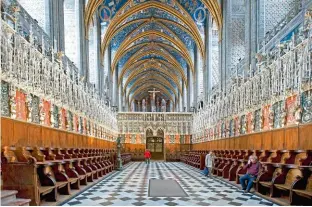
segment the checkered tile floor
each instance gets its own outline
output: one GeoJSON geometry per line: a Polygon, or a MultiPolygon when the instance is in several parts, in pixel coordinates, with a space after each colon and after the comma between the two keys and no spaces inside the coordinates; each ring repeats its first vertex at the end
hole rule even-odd
{"type": "Polygon", "coordinates": [[[81,205],[88,206],[98,206],[102,205],[107,206],[168,206],[186,206],[206,206],[210,205],[219,206],[238,206],[247,205],[251,206],[260,205],[267,205],[271,206],[275,204],[253,194],[246,194],[234,186],[223,182],[217,179],[208,178],[202,175],[200,171],[183,163],[173,162],[152,162],[148,165],[143,162],[130,162],[122,171],[113,173],[108,176],[102,181],[62,205],[69,206],[81,205]],[[178,182],[188,195],[188,197],[148,197],[148,191],[149,179],[174,179],[178,182]]]}

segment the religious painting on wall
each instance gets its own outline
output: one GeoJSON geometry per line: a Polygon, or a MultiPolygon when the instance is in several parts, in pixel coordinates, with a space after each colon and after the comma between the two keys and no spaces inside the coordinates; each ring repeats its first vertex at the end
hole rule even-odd
{"type": "Polygon", "coordinates": [[[286,104],[286,125],[289,125],[296,124],[295,113],[297,109],[297,95],[293,95],[295,96],[288,97],[285,102],[286,104]]]}
{"type": "Polygon", "coordinates": [[[269,130],[270,128],[270,105],[267,105],[263,107],[262,112],[262,129],[265,130],[269,130]]]}
{"type": "Polygon", "coordinates": [[[136,144],[141,144],[141,135],[140,134],[136,134],[136,144]]]}
{"type": "Polygon", "coordinates": [[[51,103],[49,101],[43,100],[42,115],[43,113],[43,124],[47,126],[51,126],[51,103]]]}
{"type": "Polygon", "coordinates": [[[175,141],[175,136],[174,135],[170,135],[170,142],[172,145],[175,141]]]}
{"type": "Polygon", "coordinates": [[[52,124],[54,128],[59,128],[59,113],[58,106],[54,105],[52,107],[52,118],[51,116],[52,120],[52,124]]]}
{"type": "Polygon", "coordinates": [[[210,128],[210,140],[214,140],[214,128],[210,128]]]}
{"type": "Polygon", "coordinates": [[[180,135],[178,134],[176,135],[175,136],[175,142],[173,142],[177,144],[180,143],[180,135]]]}
{"type": "Polygon", "coordinates": [[[130,137],[131,135],[131,144],[135,144],[136,138],[135,134],[131,134],[130,137]]]}
{"type": "Polygon", "coordinates": [[[130,134],[126,134],[125,137],[125,143],[130,143],[130,134]]]}
{"type": "Polygon", "coordinates": [[[40,122],[40,98],[32,94],[31,95],[31,122],[39,124],[40,122]]]}
{"type": "MultiPolygon", "coordinates": [[[[302,114],[301,121],[304,123],[312,122],[312,90],[311,90],[304,92],[302,95],[302,101],[301,99],[302,107],[302,114]]],[[[299,112],[301,111],[298,111],[298,116],[300,115],[299,112]]],[[[297,117],[299,118],[301,117],[297,117]]]]}
{"type": "Polygon", "coordinates": [[[83,134],[87,134],[87,122],[86,118],[83,118],[83,134]]]}
{"type": "Polygon", "coordinates": [[[72,112],[68,111],[67,112],[67,118],[68,116],[67,121],[67,127],[66,125],[67,129],[67,130],[72,131],[73,131],[73,116],[72,112]]]}
{"type": "Polygon", "coordinates": [[[185,144],[185,135],[180,135],[180,144],[185,144]]]}
{"type": "Polygon", "coordinates": [[[253,121],[254,121],[253,118],[253,112],[249,112],[247,115],[247,133],[252,133],[253,131],[254,124],[253,121]]]}
{"type": "Polygon", "coordinates": [[[261,130],[261,124],[262,120],[261,113],[261,109],[259,109],[255,111],[254,114],[254,131],[257,132],[261,130]]]}
{"type": "Polygon", "coordinates": [[[223,121],[221,124],[221,136],[222,138],[225,137],[226,133],[225,132],[225,124],[223,121]]]}
{"type": "MultiPolygon", "coordinates": [[[[83,129],[84,131],[83,126],[83,118],[81,117],[79,117],[79,133],[82,134],[83,134],[83,129]]],[[[99,137],[99,126],[98,128],[98,132],[97,137],[99,137]]]]}
{"type": "Polygon", "coordinates": [[[66,121],[67,123],[66,116],[66,111],[63,107],[60,111],[60,115],[61,113],[60,118],[60,128],[64,130],[66,130],[66,125],[67,125],[66,121]]]}
{"type": "Polygon", "coordinates": [[[166,135],[165,138],[164,142],[166,143],[170,143],[170,135],[166,135]]]}
{"type": "Polygon", "coordinates": [[[272,110],[274,115],[273,122],[273,128],[279,128],[283,126],[283,122],[282,124],[283,118],[283,109],[282,107],[283,103],[284,102],[280,101],[275,103],[272,105],[272,110]]]}
{"type": "Polygon", "coordinates": [[[26,98],[26,94],[19,90],[16,90],[15,102],[16,104],[16,119],[18,119],[26,121],[27,117],[27,113],[26,98]]]}
{"type": "Polygon", "coordinates": [[[240,125],[239,118],[237,115],[234,119],[235,129],[234,128],[235,133],[234,136],[239,136],[240,125]]]}
{"type": "Polygon", "coordinates": [[[141,143],[141,144],[145,144],[145,142],[146,144],[145,139],[143,134],[140,135],[141,143]]]}
{"type": "Polygon", "coordinates": [[[246,132],[246,116],[244,115],[243,114],[240,118],[240,134],[245,134],[246,132]]]}
{"type": "Polygon", "coordinates": [[[229,137],[233,137],[235,133],[234,132],[235,128],[234,130],[234,121],[232,118],[229,123],[229,137]]]}
{"type": "MultiPolygon", "coordinates": [[[[79,120],[79,117],[76,115],[74,115],[73,118],[73,128],[74,132],[78,132],[78,128],[79,122],[78,124],[79,120]]],[[[94,131],[93,134],[95,134],[94,131]]]]}

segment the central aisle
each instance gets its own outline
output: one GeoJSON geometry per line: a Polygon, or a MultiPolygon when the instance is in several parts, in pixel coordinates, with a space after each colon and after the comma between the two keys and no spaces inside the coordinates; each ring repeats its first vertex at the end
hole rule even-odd
{"type": "Polygon", "coordinates": [[[173,162],[152,162],[148,165],[143,162],[132,162],[124,167],[123,171],[119,172],[114,172],[105,179],[69,201],[63,205],[76,205],[97,206],[101,205],[128,206],[140,206],[144,205],[153,206],[159,206],[164,205],[168,206],[183,205],[193,206],[224,205],[240,206],[241,205],[272,205],[274,204],[253,194],[245,194],[240,190],[230,184],[226,184],[216,179],[211,179],[201,175],[199,171],[183,163],[173,162]],[[149,179],[172,179],[176,180],[188,195],[188,197],[148,197],[148,191],[149,179]]]}

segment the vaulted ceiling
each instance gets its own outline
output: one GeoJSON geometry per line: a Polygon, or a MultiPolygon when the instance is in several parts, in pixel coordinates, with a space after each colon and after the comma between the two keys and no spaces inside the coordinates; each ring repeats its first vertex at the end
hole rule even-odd
{"type": "Polygon", "coordinates": [[[220,31],[222,26],[222,21],[221,10],[217,0],[133,0],[129,1],[123,0],[89,0],[86,8],[85,23],[86,35],[96,10],[98,12],[101,23],[106,28],[102,32],[101,53],[102,59],[106,54],[107,49],[110,45],[112,51],[111,70],[112,75],[116,69],[118,72],[118,86],[122,88],[129,104],[134,99],[139,100],[147,95],[149,90],[154,88],[162,92],[162,98],[173,101],[178,100],[178,94],[183,92],[182,85],[188,86],[189,81],[187,78],[187,67],[194,74],[194,50],[197,50],[201,58],[205,57],[205,43],[204,22],[206,18],[206,8],[210,12],[220,31]]]}

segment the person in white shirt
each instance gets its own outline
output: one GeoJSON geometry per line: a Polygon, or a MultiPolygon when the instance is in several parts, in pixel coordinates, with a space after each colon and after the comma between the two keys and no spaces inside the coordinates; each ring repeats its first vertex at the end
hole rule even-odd
{"type": "Polygon", "coordinates": [[[212,169],[215,156],[213,152],[214,151],[211,151],[206,155],[205,160],[205,166],[204,175],[206,176],[210,176],[212,172],[212,169]]]}

